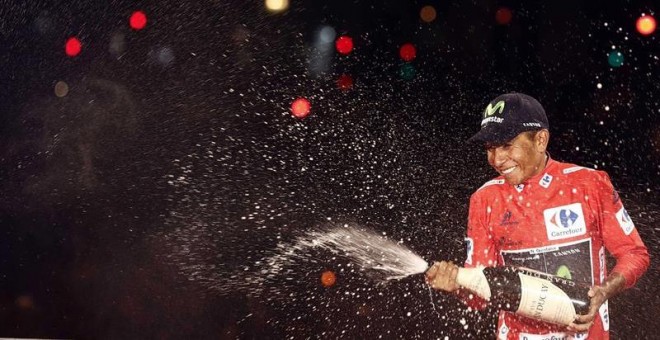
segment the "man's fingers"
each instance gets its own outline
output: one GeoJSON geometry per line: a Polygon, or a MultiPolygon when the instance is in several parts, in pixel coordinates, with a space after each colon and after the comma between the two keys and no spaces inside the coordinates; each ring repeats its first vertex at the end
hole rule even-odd
{"type": "Polygon", "coordinates": [[[576,322],[571,323],[568,327],[568,330],[571,332],[579,333],[583,332],[587,332],[593,324],[593,320],[589,322],[585,323],[576,323],[579,322],[576,317],[576,322]]]}
{"type": "Polygon", "coordinates": [[[438,262],[434,262],[432,266],[426,271],[425,276],[427,280],[428,281],[432,280],[436,275],[438,271],[438,262]]]}
{"type": "Polygon", "coordinates": [[[426,271],[425,276],[426,281],[432,288],[442,290],[449,291],[453,291],[458,288],[455,282],[456,277],[458,272],[458,267],[449,261],[442,261],[438,262],[434,262],[432,266],[426,271]]]}
{"type": "Polygon", "coordinates": [[[588,315],[578,315],[577,317],[576,315],[575,322],[573,323],[580,324],[584,324],[594,320],[593,319],[593,318],[588,315]]]}
{"type": "Polygon", "coordinates": [[[588,296],[591,298],[595,296],[596,293],[593,287],[591,288],[590,288],[588,292],[588,296]]]}
{"type": "Polygon", "coordinates": [[[595,318],[595,314],[591,313],[590,314],[582,315],[577,315],[574,322],[571,323],[568,327],[568,329],[572,332],[583,332],[588,331],[591,326],[593,323],[595,318]]]}

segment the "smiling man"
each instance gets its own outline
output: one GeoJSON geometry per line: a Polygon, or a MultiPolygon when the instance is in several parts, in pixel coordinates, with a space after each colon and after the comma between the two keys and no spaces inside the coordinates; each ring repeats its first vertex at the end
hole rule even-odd
{"type": "MultiPolygon", "coordinates": [[[[522,266],[587,284],[592,287],[589,292],[590,302],[589,312],[576,318],[569,326],[555,325],[505,311],[499,311],[497,339],[609,339],[609,317],[607,300],[627,288],[631,287],[646,270],[649,264],[648,252],[615,190],[605,172],[552,160],[546,150],[550,139],[548,119],[541,104],[532,97],[519,93],[510,93],[499,96],[489,103],[484,111],[480,131],[469,140],[485,146],[489,163],[500,176],[480,187],[471,197],[466,240],[468,251],[465,267],[488,266],[522,266]],[[609,274],[606,265],[605,249],[618,260],[609,274]]],[[[482,309],[487,303],[456,284],[458,267],[450,262],[435,262],[426,273],[427,282],[435,289],[457,293],[470,307],[482,309]]]]}

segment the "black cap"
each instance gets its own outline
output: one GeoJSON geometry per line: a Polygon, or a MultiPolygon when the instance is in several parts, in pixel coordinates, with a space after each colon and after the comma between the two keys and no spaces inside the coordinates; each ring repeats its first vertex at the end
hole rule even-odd
{"type": "Polygon", "coordinates": [[[549,123],[542,105],[533,97],[520,93],[507,93],[499,96],[490,102],[483,112],[481,124],[481,130],[469,139],[470,142],[478,142],[503,143],[511,140],[521,133],[527,131],[545,129],[549,129],[549,123]]]}

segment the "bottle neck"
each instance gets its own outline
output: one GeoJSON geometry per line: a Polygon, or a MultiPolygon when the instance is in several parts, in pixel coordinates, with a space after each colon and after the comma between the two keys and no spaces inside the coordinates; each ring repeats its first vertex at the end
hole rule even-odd
{"type": "Polygon", "coordinates": [[[470,290],[482,298],[486,300],[490,300],[491,294],[490,286],[485,275],[483,271],[483,267],[477,267],[475,268],[459,268],[458,273],[456,279],[457,284],[460,286],[470,290]]]}

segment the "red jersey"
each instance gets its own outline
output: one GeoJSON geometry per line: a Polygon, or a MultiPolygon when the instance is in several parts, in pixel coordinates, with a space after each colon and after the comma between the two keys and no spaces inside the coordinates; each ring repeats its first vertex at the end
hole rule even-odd
{"type": "MultiPolygon", "coordinates": [[[[526,267],[591,285],[600,285],[607,277],[605,249],[616,258],[616,266],[611,270],[625,276],[627,287],[631,287],[646,270],[649,264],[648,252],[606,173],[549,159],[544,170],[524,183],[516,186],[508,185],[501,176],[486,183],[471,196],[470,203],[467,237],[468,256],[464,267],[513,265],[526,267]]],[[[608,305],[606,301],[602,306],[588,334],[565,334],[562,326],[543,322],[500,310],[497,331],[497,339],[535,340],[540,339],[609,339],[608,305]]],[[[467,303],[475,307],[479,304],[476,299],[467,303]]]]}

